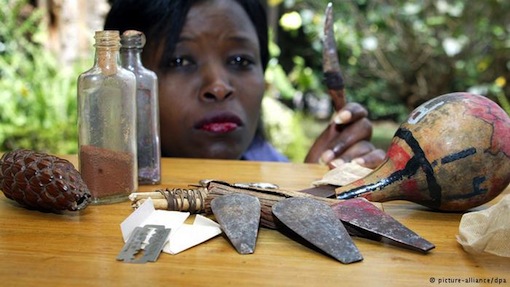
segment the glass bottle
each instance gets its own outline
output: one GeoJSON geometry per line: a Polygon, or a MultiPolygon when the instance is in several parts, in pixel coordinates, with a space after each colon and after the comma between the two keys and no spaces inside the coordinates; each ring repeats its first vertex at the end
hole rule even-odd
{"type": "Polygon", "coordinates": [[[156,74],[152,71],[144,67],[141,60],[141,53],[145,43],[145,37],[143,33],[135,30],[127,30],[121,36],[121,46],[120,53],[121,65],[135,74],[136,78],[137,125],[137,143],[138,165],[138,184],[159,184],[161,177],[161,161],[160,138],[159,116],[158,93],[158,80],[156,74]]]}
{"type": "Polygon", "coordinates": [[[121,67],[119,62],[120,37],[118,31],[96,31],[95,36],[95,57],[93,67],[79,76],[78,81],[78,100],[79,166],[82,177],[91,192],[93,204],[106,204],[127,200],[129,194],[137,189],[138,185],[137,178],[136,117],[136,79],[133,73],[121,67]]]}

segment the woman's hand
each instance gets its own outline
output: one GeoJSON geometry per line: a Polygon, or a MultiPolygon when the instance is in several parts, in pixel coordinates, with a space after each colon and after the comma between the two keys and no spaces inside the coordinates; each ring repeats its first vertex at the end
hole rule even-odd
{"type": "Polygon", "coordinates": [[[374,147],[370,140],[372,133],[372,124],[367,118],[368,112],[364,107],[357,103],[346,103],[346,99],[344,93],[344,82],[339,64],[334,31],[333,26],[334,21],[333,16],[332,6],[330,3],[325,11],[326,19],[324,27],[323,66],[324,77],[328,92],[332,100],[334,107],[337,112],[332,121],[321,135],[316,140],[304,161],[315,163],[320,162],[326,164],[331,168],[341,165],[343,163],[352,161],[369,168],[374,168],[381,164],[385,157],[385,152],[374,147]]]}
{"type": "Polygon", "coordinates": [[[385,156],[385,152],[380,149],[376,149],[370,141],[372,133],[372,124],[367,118],[368,113],[364,107],[357,103],[348,103],[345,107],[338,111],[334,116],[332,121],[316,140],[305,159],[305,162],[326,164],[331,168],[337,167],[343,163],[352,161],[369,168],[374,168],[381,164],[385,156]]]}

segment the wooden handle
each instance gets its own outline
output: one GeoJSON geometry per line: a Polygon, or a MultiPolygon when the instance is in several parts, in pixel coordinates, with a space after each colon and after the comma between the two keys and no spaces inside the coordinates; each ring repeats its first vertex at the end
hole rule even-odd
{"type": "Polygon", "coordinates": [[[254,196],[259,199],[261,206],[261,226],[274,229],[276,228],[275,218],[272,216],[272,205],[281,200],[292,197],[308,197],[317,199],[330,204],[337,203],[339,200],[318,197],[305,193],[299,192],[269,189],[243,188],[233,187],[229,185],[215,182],[210,182],[208,189],[209,193],[206,199],[206,213],[210,213],[210,201],[215,198],[226,194],[238,192],[254,196]]]}
{"type": "Polygon", "coordinates": [[[148,192],[132,193],[129,198],[133,202],[132,207],[137,209],[146,199],[151,198],[156,209],[164,209],[174,211],[184,211],[192,213],[203,213],[206,209],[206,199],[208,192],[205,187],[197,187],[199,188],[185,189],[179,188],[159,190],[152,192],[148,192]]]}
{"type": "Polygon", "coordinates": [[[344,107],[346,103],[344,88],[344,81],[342,75],[338,58],[335,38],[334,33],[334,24],[332,3],[328,3],[325,14],[326,16],[324,28],[323,53],[323,71],[326,85],[328,89],[328,92],[333,102],[335,111],[338,111],[344,107]]]}
{"type": "MultiPolygon", "coordinates": [[[[214,198],[231,193],[242,193],[254,196],[259,199],[261,206],[261,226],[268,228],[275,229],[276,225],[272,212],[272,206],[277,202],[284,199],[292,197],[306,197],[313,198],[331,205],[339,202],[338,200],[314,196],[306,193],[276,189],[268,189],[245,187],[240,187],[223,182],[216,181],[212,181],[207,184],[207,187],[201,187],[194,189],[170,189],[149,193],[138,193],[134,194],[130,197],[136,207],[138,201],[150,197],[158,201],[163,200],[167,201],[165,209],[175,211],[187,211],[191,213],[201,213],[212,214],[210,203],[214,198]]],[[[157,205],[161,208],[161,203],[157,205]]]]}

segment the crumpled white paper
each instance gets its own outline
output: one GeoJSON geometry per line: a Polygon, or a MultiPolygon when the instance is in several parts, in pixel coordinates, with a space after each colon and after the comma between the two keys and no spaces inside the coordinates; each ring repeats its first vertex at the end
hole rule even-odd
{"type": "Polygon", "coordinates": [[[488,253],[504,257],[510,257],[510,195],[506,195],[500,202],[484,210],[463,214],[459,227],[459,233],[457,236],[457,240],[467,252],[476,254],[483,253],[488,253]]]}
{"type": "Polygon", "coordinates": [[[156,210],[151,199],[149,198],[129,216],[123,221],[120,225],[124,242],[127,242],[132,231],[137,227],[142,227],[146,225],[163,225],[167,228],[170,228],[170,233],[162,252],[172,254],[176,254],[208,240],[218,235],[222,232],[219,224],[201,215],[196,215],[193,224],[184,224],[185,220],[189,217],[190,213],[186,212],[156,210]]]}
{"type": "Polygon", "coordinates": [[[312,183],[314,186],[331,184],[329,185],[343,186],[348,184],[354,181],[362,178],[369,174],[373,170],[352,162],[347,162],[329,171],[324,175],[322,179],[315,181],[312,183]]]}

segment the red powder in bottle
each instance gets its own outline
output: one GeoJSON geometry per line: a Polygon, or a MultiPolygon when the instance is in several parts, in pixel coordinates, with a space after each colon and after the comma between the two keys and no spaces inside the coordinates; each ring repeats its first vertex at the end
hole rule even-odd
{"type": "Polygon", "coordinates": [[[137,179],[136,172],[134,165],[133,155],[131,153],[115,151],[89,145],[82,145],[80,148],[80,171],[83,179],[87,185],[92,196],[92,203],[110,203],[122,201],[127,199],[130,193],[135,191],[135,183],[137,179]]]}

